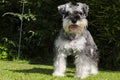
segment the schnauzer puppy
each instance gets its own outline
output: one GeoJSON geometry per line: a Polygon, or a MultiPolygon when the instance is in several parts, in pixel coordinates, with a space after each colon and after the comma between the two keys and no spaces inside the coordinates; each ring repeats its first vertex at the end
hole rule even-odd
{"type": "Polygon", "coordinates": [[[88,22],[86,18],[88,14],[89,8],[86,4],[82,3],[78,3],[74,4],[70,2],[59,6],[58,5],[58,9],[59,13],[63,16],[63,26],[61,30],[60,31],[59,35],[55,41],[55,52],[56,54],[54,60],[54,69],[53,76],[63,76],[65,75],[66,65],[66,58],[68,55],[72,55],[75,56],[75,68],[76,66],[75,77],[77,78],[81,78],[81,79],[85,78],[91,74],[97,74],[98,72],[98,60],[97,47],[90,33],[87,29],[88,22]]]}

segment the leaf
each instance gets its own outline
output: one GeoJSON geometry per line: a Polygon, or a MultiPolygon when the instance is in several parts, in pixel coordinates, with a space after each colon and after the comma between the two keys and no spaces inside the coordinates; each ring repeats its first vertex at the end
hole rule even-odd
{"type": "Polygon", "coordinates": [[[12,15],[19,18],[21,21],[23,19],[23,15],[18,13],[8,12],[5,13],[1,16],[3,17],[7,15],[12,15]]]}

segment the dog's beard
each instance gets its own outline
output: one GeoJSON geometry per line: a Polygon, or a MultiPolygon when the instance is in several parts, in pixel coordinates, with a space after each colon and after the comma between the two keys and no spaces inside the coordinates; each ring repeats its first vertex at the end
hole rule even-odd
{"type": "Polygon", "coordinates": [[[82,32],[85,27],[86,29],[87,24],[87,20],[85,19],[78,20],[74,25],[70,20],[64,19],[63,22],[63,28],[66,34],[69,35],[76,35],[74,34],[79,35],[82,33],[82,32]]]}

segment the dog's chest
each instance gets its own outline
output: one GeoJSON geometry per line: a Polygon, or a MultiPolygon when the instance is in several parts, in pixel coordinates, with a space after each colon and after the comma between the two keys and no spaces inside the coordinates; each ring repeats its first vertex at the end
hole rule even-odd
{"type": "Polygon", "coordinates": [[[56,41],[55,44],[58,49],[61,50],[69,52],[71,50],[74,52],[83,50],[85,46],[86,40],[84,37],[80,37],[79,39],[71,40],[73,41],[65,40],[64,40],[59,37],[56,41]]]}

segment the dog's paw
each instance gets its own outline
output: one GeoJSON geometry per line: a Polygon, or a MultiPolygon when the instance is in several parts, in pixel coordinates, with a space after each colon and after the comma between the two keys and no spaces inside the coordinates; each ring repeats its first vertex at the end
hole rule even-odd
{"type": "Polygon", "coordinates": [[[55,72],[51,75],[56,76],[61,76],[61,77],[65,76],[63,73],[55,72]]]}
{"type": "Polygon", "coordinates": [[[75,75],[74,78],[78,78],[83,79],[89,76],[88,74],[84,75],[75,75]]]}
{"type": "Polygon", "coordinates": [[[97,75],[98,74],[98,70],[92,70],[91,73],[93,75],[97,75]]]}

